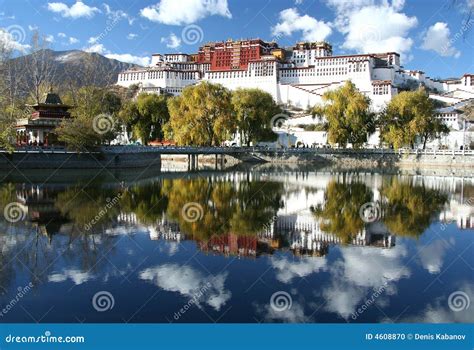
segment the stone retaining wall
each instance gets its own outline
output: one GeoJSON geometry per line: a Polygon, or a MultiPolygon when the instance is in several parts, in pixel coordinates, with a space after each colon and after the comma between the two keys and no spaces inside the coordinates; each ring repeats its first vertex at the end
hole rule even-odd
{"type": "Polygon", "coordinates": [[[140,168],[152,166],[158,167],[161,165],[160,154],[154,153],[89,153],[60,152],[56,153],[28,152],[17,152],[13,153],[0,153],[0,168],[37,169],[83,169],[122,168],[140,168]]]}

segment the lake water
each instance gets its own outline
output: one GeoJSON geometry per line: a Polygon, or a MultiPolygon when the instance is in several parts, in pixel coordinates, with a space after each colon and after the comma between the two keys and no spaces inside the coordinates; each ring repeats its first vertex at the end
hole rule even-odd
{"type": "Polygon", "coordinates": [[[100,174],[72,181],[40,173],[29,176],[4,174],[0,187],[0,292],[0,322],[212,322],[473,322],[474,284],[474,182],[473,177],[441,176],[432,171],[429,176],[307,169],[299,171],[257,169],[247,171],[149,174],[136,180],[131,175],[121,178],[115,174],[100,174]]]}

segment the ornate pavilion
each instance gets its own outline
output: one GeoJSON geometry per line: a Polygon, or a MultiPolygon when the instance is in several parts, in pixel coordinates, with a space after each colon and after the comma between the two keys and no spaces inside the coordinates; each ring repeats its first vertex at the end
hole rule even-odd
{"type": "Polygon", "coordinates": [[[17,144],[22,145],[35,145],[44,146],[52,145],[57,143],[57,136],[54,129],[59,125],[64,118],[71,118],[68,110],[72,107],[62,103],[59,95],[50,91],[43,96],[39,103],[32,105],[27,105],[34,110],[29,118],[18,120],[16,128],[17,130],[17,144]]]}

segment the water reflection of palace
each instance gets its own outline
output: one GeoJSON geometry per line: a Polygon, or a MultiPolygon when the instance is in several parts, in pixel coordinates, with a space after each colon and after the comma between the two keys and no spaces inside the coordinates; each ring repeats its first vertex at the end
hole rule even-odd
{"type": "MultiPolygon", "coordinates": [[[[297,255],[302,255],[323,256],[327,254],[330,245],[340,245],[345,243],[342,238],[334,234],[324,232],[319,221],[308,215],[288,215],[286,216],[279,216],[272,227],[274,235],[281,236],[288,241],[290,249],[297,255]]],[[[395,246],[395,236],[391,234],[382,224],[376,222],[365,226],[363,230],[352,237],[348,243],[357,246],[369,246],[383,248],[389,248],[395,246]]]]}
{"type": "MultiPolygon", "coordinates": [[[[267,254],[273,254],[275,250],[289,250],[298,256],[324,256],[328,253],[330,245],[340,245],[345,243],[339,236],[322,231],[319,222],[308,215],[305,220],[295,215],[293,216],[281,216],[272,222],[256,235],[238,235],[234,233],[215,235],[207,240],[194,239],[188,235],[180,231],[178,224],[163,218],[152,225],[143,225],[148,230],[151,240],[163,240],[179,242],[183,240],[195,240],[200,250],[207,253],[229,256],[255,257],[267,254]]],[[[357,246],[367,246],[381,248],[392,248],[395,244],[395,236],[389,233],[387,229],[382,225],[375,223],[368,225],[359,233],[355,235],[349,244],[357,246]]],[[[118,218],[118,224],[135,225],[141,225],[134,213],[121,213],[118,218]]]]}
{"type": "MultiPolygon", "coordinates": [[[[404,196],[411,200],[413,196],[412,188],[428,188],[447,195],[441,210],[429,207],[425,208],[427,218],[432,214],[442,222],[455,222],[459,228],[468,229],[474,227],[474,184],[472,179],[406,176],[385,177],[373,174],[352,174],[338,175],[322,173],[308,173],[304,177],[288,174],[282,177],[277,174],[263,175],[258,177],[284,184],[281,200],[284,206],[279,209],[268,206],[268,212],[258,218],[272,219],[267,222],[257,221],[262,228],[251,232],[235,232],[247,218],[243,214],[238,225],[214,235],[214,229],[209,230],[210,235],[198,236],[177,223],[177,217],[170,217],[168,206],[152,211],[165,195],[153,187],[147,187],[141,192],[142,187],[129,191],[123,202],[119,202],[106,213],[96,231],[105,233],[124,232],[123,228],[128,227],[128,232],[135,232],[137,227],[144,228],[149,234],[151,240],[164,240],[173,241],[194,240],[201,251],[211,254],[252,257],[268,254],[273,254],[275,250],[288,250],[297,256],[324,256],[329,253],[330,246],[343,244],[388,249],[394,246],[396,242],[398,212],[392,214],[390,225],[386,226],[382,221],[361,225],[348,234],[335,234],[325,229],[322,221],[332,219],[339,220],[340,216],[326,217],[320,220],[309,210],[313,206],[324,208],[330,200],[346,193],[347,189],[338,184],[363,186],[350,188],[366,202],[365,193],[371,193],[371,200],[377,201],[387,194],[387,189],[393,190],[388,194],[393,195],[404,190],[404,196]],[[156,194],[156,203],[152,204],[147,196],[156,194]]],[[[117,195],[118,189],[86,189],[63,186],[12,185],[13,196],[26,214],[27,220],[38,226],[48,237],[58,232],[67,233],[69,223],[88,223],[106,206],[109,200],[117,195]]],[[[243,176],[229,179],[230,188],[240,188],[246,180],[243,176]]],[[[245,213],[254,212],[254,208],[262,208],[260,201],[245,213]]],[[[404,226],[407,219],[405,213],[400,211],[404,226]]],[[[403,205],[405,198],[394,197],[403,205]]],[[[220,217],[222,223],[228,222],[228,217],[220,217]]],[[[342,197],[342,202],[350,202],[351,198],[342,197]]],[[[416,194],[421,198],[426,192],[421,191],[416,194]]],[[[241,203],[245,203],[244,199],[235,198],[241,203]]],[[[173,197],[165,199],[172,203],[173,197]]]]}

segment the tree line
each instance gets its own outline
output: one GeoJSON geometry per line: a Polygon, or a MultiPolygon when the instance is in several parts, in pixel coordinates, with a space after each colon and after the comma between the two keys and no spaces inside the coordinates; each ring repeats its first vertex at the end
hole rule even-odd
{"type": "Polygon", "coordinates": [[[66,94],[63,101],[76,107],[72,111],[73,118],[63,121],[57,131],[60,141],[65,142],[69,147],[77,150],[86,149],[109,142],[115,138],[119,132],[131,133],[135,139],[146,145],[153,141],[163,142],[171,139],[176,145],[219,146],[239,133],[243,144],[248,145],[264,140],[273,140],[277,137],[272,131],[271,119],[280,112],[281,108],[275,103],[271,95],[258,89],[238,89],[232,92],[221,85],[204,82],[195,86],[186,87],[180,96],[162,95],[142,93],[135,98],[123,97],[116,91],[104,88],[90,87],[82,87],[74,94],[66,94]],[[97,132],[95,125],[97,118],[109,118],[109,128],[103,132],[97,132]]]}
{"type": "Polygon", "coordinates": [[[428,141],[449,133],[449,128],[436,115],[437,104],[430,98],[428,93],[422,86],[413,91],[403,91],[393,97],[380,113],[372,112],[369,98],[357,89],[351,81],[347,81],[342,87],[324,93],[322,98],[323,104],[315,106],[312,110],[313,117],[326,120],[325,129],[328,134],[328,143],[345,147],[350,143],[355,148],[360,148],[367,142],[370,135],[379,129],[382,144],[397,149],[403,147],[409,147],[414,148],[416,143],[421,143],[424,149],[428,141]]]}

